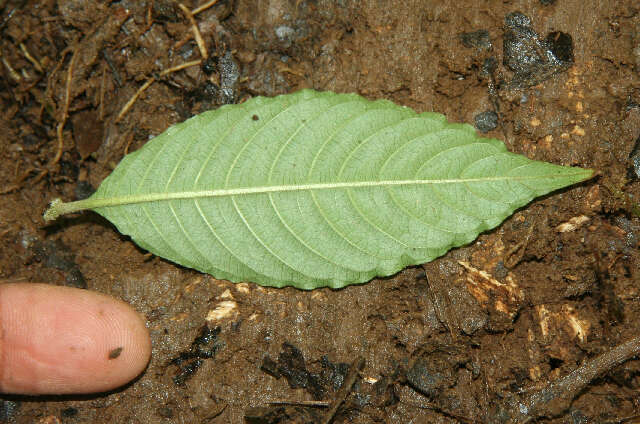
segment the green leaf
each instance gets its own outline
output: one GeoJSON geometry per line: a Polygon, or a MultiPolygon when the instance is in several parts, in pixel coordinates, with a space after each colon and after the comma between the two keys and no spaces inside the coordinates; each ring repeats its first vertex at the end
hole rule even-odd
{"type": "Polygon", "coordinates": [[[508,152],[501,141],[478,137],[470,125],[448,123],[442,114],[416,112],[384,100],[371,102],[357,95],[306,90],[273,98],[256,97],[242,104],[224,106],[175,125],[132,154],[127,155],[91,198],[66,204],[56,200],[45,214],[45,220],[55,219],[60,214],[93,208],[145,249],[166,259],[232,281],[250,281],[269,286],[294,286],[305,290],[325,286],[337,288],[392,274],[407,266],[428,262],[453,248],[473,241],[479,233],[499,225],[511,213],[535,197],[592,177],[594,171],[539,162],[508,152]]]}

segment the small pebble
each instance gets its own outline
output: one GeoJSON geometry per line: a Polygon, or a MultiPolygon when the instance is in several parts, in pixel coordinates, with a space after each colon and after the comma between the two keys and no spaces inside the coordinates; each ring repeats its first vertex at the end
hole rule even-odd
{"type": "Polygon", "coordinates": [[[475,127],[483,133],[486,133],[497,128],[498,124],[498,115],[493,111],[485,111],[474,116],[475,127]]]}

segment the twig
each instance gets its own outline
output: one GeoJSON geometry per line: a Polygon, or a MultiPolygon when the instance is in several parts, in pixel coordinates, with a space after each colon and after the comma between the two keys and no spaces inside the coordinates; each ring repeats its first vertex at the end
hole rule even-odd
{"type": "Polygon", "coordinates": [[[19,46],[24,55],[34,66],[37,70],[38,72],[43,73],[44,73],[44,71],[38,60],[33,57],[29,52],[26,47],[23,43],[20,43],[19,46]]]}
{"type": "Polygon", "coordinates": [[[300,401],[279,400],[269,401],[269,404],[274,405],[286,405],[295,406],[318,407],[328,407],[332,404],[328,401],[323,401],[319,400],[319,401],[314,400],[300,401]]]}
{"type": "Polygon", "coordinates": [[[211,7],[215,5],[219,0],[211,0],[209,1],[203,5],[202,5],[191,11],[192,15],[196,15],[211,7]]]}
{"type": "Polygon", "coordinates": [[[8,186],[0,191],[0,195],[5,195],[10,193],[20,188],[20,186],[16,184],[11,184],[13,185],[8,186]]]}
{"type": "Polygon", "coordinates": [[[5,58],[6,57],[2,57],[2,61],[8,71],[10,76],[18,83],[22,82],[22,77],[15,70],[11,65],[5,58]]]}
{"type": "Polygon", "coordinates": [[[113,61],[110,56],[110,55],[106,49],[104,49],[103,52],[103,56],[112,73],[113,73],[113,77],[115,82],[118,87],[122,86],[122,80],[113,61]]]}
{"type": "Polygon", "coordinates": [[[141,94],[156,80],[155,77],[150,77],[136,92],[123,107],[118,115],[115,120],[115,123],[119,122],[132,106],[141,94]]]}
{"type": "Polygon", "coordinates": [[[522,259],[524,255],[527,246],[533,233],[536,224],[531,224],[531,225],[524,239],[519,242],[510,249],[504,256],[504,264],[506,268],[510,269],[516,266],[522,259]],[[522,252],[511,260],[508,260],[519,251],[522,252]]]}
{"type": "Polygon", "coordinates": [[[133,141],[134,137],[134,131],[130,131],[128,135],[127,136],[127,142],[124,149],[124,155],[126,156],[129,152],[129,148],[131,145],[133,141]]]}
{"type": "Polygon", "coordinates": [[[545,415],[558,415],[568,408],[575,397],[595,378],[608,372],[615,367],[640,354],[640,335],[588,361],[569,374],[551,383],[541,390],[530,394],[521,400],[511,400],[507,408],[507,414],[500,414],[503,422],[526,423],[545,415]]]}
{"type": "Polygon", "coordinates": [[[162,71],[159,75],[161,76],[165,76],[168,74],[190,67],[200,65],[202,62],[201,58],[200,59],[191,61],[178,65],[175,66],[162,71]]]}
{"type": "Polygon", "coordinates": [[[208,53],[205,42],[202,37],[196,21],[192,12],[185,6],[180,2],[178,5],[190,22],[191,24],[195,39],[203,59],[208,59],[208,53]]]}
{"type": "MultiPolygon", "coordinates": [[[[119,122],[129,110],[140,96],[152,83],[156,81],[156,77],[150,77],[137,91],[129,100],[123,107],[118,115],[115,120],[115,123],[119,122]]],[[[165,76],[169,74],[189,67],[198,65],[203,61],[199,60],[196,60],[188,62],[170,68],[162,71],[159,75],[161,76],[165,76]]]]}
{"type": "Polygon", "coordinates": [[[34,185],[39,182],[48,174],[48,170],[44,169],[32,180],[31,179],[30,184],[34,185]]]}
{"type": "Polygon", "coordinates": [[[62,155],[64,145],[63,132],[63,128],[67,121],[71,94],[70,95],[74,64],[79,50],[80,49],[76,48],[71,58],[67,75],[67,81],[65,93],[65,100],[61,117],[58,123],[57,128],[58,146],[56,154],[54,158],[47,168],[51,169],[58,163],[62,155]]]}
{"type": "Polygon", "coordinates": [[[329,409],[325,414],[321,423],[324,424],[329,424],[334,417],[337,411],[346,398],[350,393],[355,383],[360,372],[364,366],[365,362],[364,358],[358,357],[351,365],[343,383],[338,392],[334,401],[329,409]]]}
{"type": "Polygon", "coordinates": [[[51,94],[53,90],[53,81],[58,71],[62,66],[67,54],[71,51],[71,47],[66,47],[60,54],[60,60],[56,64],[52,70],[48,73],[47,82],[47,86],[45,92],[45,97],[49,102],[49,104],[54,105],[55,103],[53,99],[53,95],[51,94]]]}

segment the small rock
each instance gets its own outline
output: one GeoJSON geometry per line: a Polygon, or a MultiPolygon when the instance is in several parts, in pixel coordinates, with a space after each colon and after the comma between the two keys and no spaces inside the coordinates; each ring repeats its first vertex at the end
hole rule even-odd
{"type": "Polygon", "coordinates": [[[240,75],[239,68],[230,51],[227,51],[224,56],[220,57],[218,61],[218,70],[220,74],[220,90],[219,94],[221,104],[230,104],[235,102],[236,96],[236,85],[240,75]]]}
{"type": "Polygon", "coordinates": [[[485,111],[474,116],[474,122],[477,129],[483,133],[486,133],[497,128],[498,124],[498,115],[493,111],[485,111]]]}
{"type": "Polygon", "coordinates": [[[537,84],[547,79],[553,75],[568,68],[573,62],[573,48],[571,36],[567,34],[559,32],[550,33],[545,40],[541,40],[536,32],[531,27],[531,19],[520,12],[513,12],[505,17],[505,31],[503,41],[503,64],[515,74],[509,85],[513,88],[526,88],[537,84]]]}

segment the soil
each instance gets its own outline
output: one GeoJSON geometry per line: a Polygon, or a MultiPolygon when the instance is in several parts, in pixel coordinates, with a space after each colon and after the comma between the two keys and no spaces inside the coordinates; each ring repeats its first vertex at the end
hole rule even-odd
{"type": "MultiPolygon", "coordinates": [[[[0,1],[1,60],[0,99],[0,279],[4,282],[37,281],[88,288],[122,299],[146,316],[153,343],[153,357],[145,374],[121,390],[90,396],[36,398],[0,396],[0,421],[20,423],[254,423],[351,422],[355,423],[555,422],[632,422],[640,417],[640,359],[626,359],[598,370],[585,387],[578,384],[566,392],[544,391],[583,365],[640,334],[640,4],[634,0],[458,1],[224,0],[194,15],[209,57],[204,60],[187,15],[172,1],[0,1]],[[200,112],[257,95],[271,96],[308,87],[382,98],[423,111],[438,111],[452,121],[474,123],[489,136],[502,139],[510,150],[536,159],[597,169],[597,178],[537,200],[473,243],[422,266],[408,268],[394,276],[336,291],[262,288],[253,284],[233,284],[177,266],[144,252],[97,215],[90,212],[45,225],[41,216],[51,198],[71,200],[88,196],[124,156],[170,126],[200,112]],[[552,393],[534,408],[523,408],[528,395],[552,393]],[[130,109],[124,106],[142,88],[130,109]]],[[[198,7],[195,1],[183,1],[188,10],[198,7]]]]}

